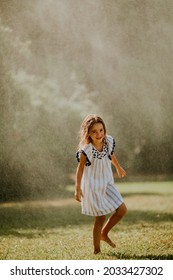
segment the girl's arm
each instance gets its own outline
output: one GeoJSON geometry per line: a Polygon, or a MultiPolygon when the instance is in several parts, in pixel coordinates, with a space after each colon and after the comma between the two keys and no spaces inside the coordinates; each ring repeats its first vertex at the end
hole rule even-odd
{"type": "Polygon", "coordinates": [[[126,175],[126,171],[122,168],[118,162],[118,161],[114,153],[113,152],[112,159],[112,163],[115,167],[119,178],[125,177],[126,175]]]}
{"type": "Polygon", "coordinates": [[[86,158],[85,155],[81,154],[80,159],[80,161],[77,168],[76,173],[76,179],[75,194],[75,199],[80,202],[81,202],[81,196],[83,196],[81,189],[81,182],[83,174],[83,173],[85,166],[86,162],[86,158]]]}

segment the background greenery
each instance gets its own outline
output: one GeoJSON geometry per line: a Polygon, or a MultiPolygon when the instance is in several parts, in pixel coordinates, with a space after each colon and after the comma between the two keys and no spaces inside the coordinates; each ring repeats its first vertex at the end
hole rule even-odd
{"type": "Polygon", "coordinates": [[[110,236],[116,243],[116,248],[112,248],[102,241],[101,246],[102,253],[94,256],[93,252],[92,237],[93,218],[80,214],[80,204],[70,197],[73,195],[73,186],[68,186],[68,191],[63,199],[29,201],[1,203],[0,206],[0,259],[7,260],[21,259],[40,260],[87,259],[157,259],[169,260],[173,258],[173,227],[172,223],[173,217],[173,193],[172,182],[157,182],[120,183],[119,181],[118,185],[128,209],[127,214],[117,226],[112,229],[110,236]]]}
{"type": "Polygon", "coordinates": [[[78,141],[77,137],[80,124],[84,116],[89,113],[99,113],[107,124],[108,132],[116,138],[118,158],[127,171],[129,180],[136,175],[153,176],[158,180],[171,178],[173,169],[173,125],[172,103],[173,104],[172,56],[173,40],[172,18],[173,4],[171,0],[164,1],[160,0],[145,1],[135,0],[130,1],[126,0],[109,1],[99,0],[92,1],[44,0],[1,0],[0,7],[0,108],[1,112],[0,123],[0,180],[1,190],[0,201],[48,196],[55,193],[60,194],[63,187],[70,183],[76,166],[75,154],[78,141]]]}

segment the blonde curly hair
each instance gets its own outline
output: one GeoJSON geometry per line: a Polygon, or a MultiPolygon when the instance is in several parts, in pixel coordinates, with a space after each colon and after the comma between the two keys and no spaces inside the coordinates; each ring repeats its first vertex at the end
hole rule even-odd
{"type": "Polygon", "coordinates": [[[103,125],[104,131],[105,136],[106,134],[106,127],[104,122],[102,118],[99,116],[95,114],[90,114],[86,116],[81,125],[79,133],[80,137],[80,141],[78,146],[79,150],[83,145],[88,144],[91,142],[91,139],[89,135],[89,132],[92,126],[97,123],[101,123],[103,125]]]}

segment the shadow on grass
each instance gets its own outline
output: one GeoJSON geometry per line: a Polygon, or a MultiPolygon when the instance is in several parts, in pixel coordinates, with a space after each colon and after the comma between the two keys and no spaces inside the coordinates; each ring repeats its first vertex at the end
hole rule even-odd
{"type": "Polygon", "coordinates": [[[0,208],[0,235],[13,235],[17,237],[24,237],[31,238],[37,235],[38,237],[38,232],[44,233],[45,230],[75,225],[81,225],[90,223],[93,221],[93,217],[89,217],[82,215],[79,206],[72,206],[50,207],[52,206],[46,207],[26,207],[25,208],[21,207],[0,208]],[[32,230],[31,233],[22,233],[22,230],[32,230]],[[36,230],[36,235],[33,231],[36,230]]]}
{"type": "Polygon", "coordinates": [[[131,255],[133,254],[120,253],[116,252],[118,253],[109,253],[108,255],[111,257],[113,257],[117,259],[136,260],[173,260],[173,255],[171,254],[169,254],[165,255],[167,254],[157,255],[151,254],[141,255],[135,254],[131,255]]]}
{"type": "Polygon", "coordinates": [[[173,221],[173,214],[169,213],[165,213],[152,211],[146,211],[134,210],[130,210],[132,211],[128,211],[126,215],[123,219],[123,223],[124,222],[128,224],[138,223],[145,222],[152,223],[165,222],[169,222],[173,221]]]}
{"type": "MultiPolygon", "coordinates": [[[[63,227],[74,226],[78,226],[93,223],[94,217],[90,217],[85,215],[81,215],[80,206],[78,203],[77,205],[61,206],[51,207],[53,206],[33,207],[16,207],[14,206],[9,208],[5,207],[0,207],[0,235],[12,235],[18,237],[34,238],[36,236],[44,234],[44,231],[51,229],[51,230],[63,227]],[[29,230],[33,230],[30,233],[29,230]]],[[[143,222],[152,223],[165,222],[169,222],[173,221],[173,214],[167,213],[160,213],[152,211],[129,211],[120,223],[125,224],[123,225],[136,224],[143,222]]]]}
{"type": "MultiPolygon", "coordinates": [[[[122,196],[124,197],[139,196],[139,195],[142,196],[163,196],[164,194],[160,193],[156,193],[152,192],[154,193],[144,192],[133,192],[129,193],[131,192],[125,193],[121,192],[122,196]]],[[[168,194],[165,194],[165,196],[166,195],[168,194]]]]}

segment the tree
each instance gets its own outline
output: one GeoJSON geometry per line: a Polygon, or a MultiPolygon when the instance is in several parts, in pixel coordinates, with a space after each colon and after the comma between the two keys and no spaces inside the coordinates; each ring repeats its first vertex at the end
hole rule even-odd
{"type": "Polygon", "coordinates": [[[78,128],[82,118],[89,110],[93,110],[92,95],[85,86],[79,83],[73,72],[69,78],[69,84],[71,84],[71,95],[65,95],[58,83],[50,79],[46,79],[41,76],[28,74],[25,69],[21,67],[23,61],[20,56],[20,61],[19,66],[12,67],[13,61],[22,48],[27,49],[25,43],[29,47],[28,43],[22,42],[18,39],[14,44],[13,32],[9,29],[4,27],[1,22],[1,42],[3,42],[0,47],[1,53],[4,63],[1,68],[1,99],[2,116],[0,125],[1,133],[1,142],[2,156],[0,165],[1,173],[1,200],[14,199],[33,196],[36,194],[46,194],[56,192],[60,186],[65,185],[69,180],[69,176],[75,161],[75,147],[77,142],[76,137],[78,128]]]}

